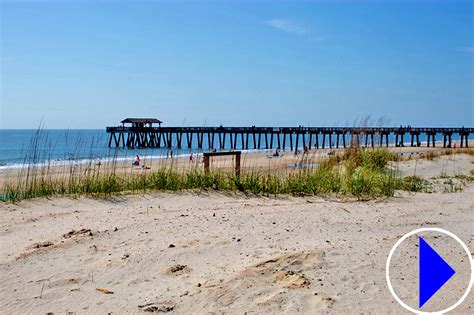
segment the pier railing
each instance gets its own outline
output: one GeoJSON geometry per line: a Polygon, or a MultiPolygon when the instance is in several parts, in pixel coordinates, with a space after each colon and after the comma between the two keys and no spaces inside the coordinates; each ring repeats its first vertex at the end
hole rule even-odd
{"type": "Polygon", "coordinates": [[[395,137],[394,145],[399,146],[406,146],[405,139],[409,135],[409,146],[421,146],[420,135],[426,135],[426,145],[435,147],[436,143],[435,138],[440,135],[443,137],[443,147],[447,148],[452,147],[452,135],[459,135],[460,147],[468,147],[468,136],[474,132],[474,128],[468,127],[453,128],[433,127],[310,127],[225,127],[221,126],[217,127],[132,127],[118,126],[116,127],[106,127],[106,132],[110,134],[108,143],[109,147],[146,148],[170,148],[175,147],[180,148],[184,146],[190,149],[197,145],[197,149],[203,149],[204,139],[207,139],[207,149],[262,149],[285,148],[288,141],[291,150],[299,148],[337,148],[355,144],[369,147],[382,146],[389,146],[389,137],[395,137]],[[226,139],[230,140],[230,146],[225,146],[226,139]],[[197,136],[197,143],[193,142],[193,136],[197,136]],[[214,141],[217,135],[218,143],[214,141]]]}

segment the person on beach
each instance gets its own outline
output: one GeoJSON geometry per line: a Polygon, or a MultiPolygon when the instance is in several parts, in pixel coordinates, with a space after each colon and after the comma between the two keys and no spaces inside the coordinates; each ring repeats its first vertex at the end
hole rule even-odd
{"type": "Polygon", "coordinates": [[[136,158],[133,162],[132,165],[135,166],[140,166],[140,158],[138,154],[137,153],[136,158]]]}
{"type": "Polygon", "coordinates": [[[191,153],[190,156],[189,161],[192,162],[193,160],[193,153],[191,153]]]}

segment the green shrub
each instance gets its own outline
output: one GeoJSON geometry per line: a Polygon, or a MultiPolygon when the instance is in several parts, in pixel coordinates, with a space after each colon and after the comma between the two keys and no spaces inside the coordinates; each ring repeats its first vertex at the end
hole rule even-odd
{"type": "Polygon", "coordinates": [[[413,192],[423,192],[427,191],[429,184],[427,181],[417,176],[408,176],[397,180],[397,189],[413,192]]]}

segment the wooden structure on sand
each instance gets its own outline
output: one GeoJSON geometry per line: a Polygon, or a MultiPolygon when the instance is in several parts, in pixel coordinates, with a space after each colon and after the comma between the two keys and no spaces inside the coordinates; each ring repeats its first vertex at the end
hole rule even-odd
{"type": "Polygon", "coordinates": [[[240,176],[241,164],[241,151],[223,151],[221,152],[211,152],[203,153],[203,155],[204,169],[205,173],[209,173],[210,167],[210,159],[211,157],[222,156],[228,156],[230,155],[235,156],[235,174],[236,176],[240,176]]]}
{"type": "Polygon", "coordinates": [[[440,134],[443,138],[443,147],[448,148],[452,147],[452,134],[458,134],[460,139],[460,147],[468,147],[468,136],[474,132],[474,128],[461,127],[457,128],[407,127],[281,127],[167,127],[161,127],[161,121],[154,118],[128,118],[123,120],[121,126],[106,128],[106,132],[110,134],[108,143],[109,147],[143,148],[191,148],[203,149],[260,149],[287,148],[288,142],[291,150],[299,148],[336,148],[349,146],[351,142],[355,142],[362,146],[371,147],[389,146],[389,136],[395,136],[395,146],[406,146],[406,137],[409,136],[409,145],[413,147],[420,146],[420,135],[425,134],[427,138],[427,147],[435,146],[435,137],[440,134]],[[207,139],[207,148],[204,147],[204,139],[207,139]],[[196,135],[197,142],[192,141],[196,135]],[[230,140],[226,147],[226,139],[230,140]]]}

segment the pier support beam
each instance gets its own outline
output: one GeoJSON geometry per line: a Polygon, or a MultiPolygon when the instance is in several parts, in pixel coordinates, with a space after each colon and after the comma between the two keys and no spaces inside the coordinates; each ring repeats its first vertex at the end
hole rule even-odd
{"type": "Polygon", "coordinates": [[[323,149],[327,147],[326,141],[329,141],[329,148],[340,148],[340,139],[342,135],[342,146],[347,147],[346,143],[347,137],[351,137],[351,141],[355,145],[368,147],[383,146],[385,136],[385,146],[389,146],[389,137],[394,140],[396,146],[404,146],[404,135],[409,132],[410,138],[409,142],[412,147],[420,146],[420,134],[426,135],[428,147],[436,146],[436,134],[443,135],[443,147],[448,148],[452,146],[452,134],[460,134],[459,147],[465,147],[469,145],[469,134],[474,133],[474,128],[414,128],[410,127],[384,128],[363,127],[359,128],[317,127],[312,128],[304,127],[291,128],[286,127],[278,128],[260,127],[174,127],[151,127],[137,124],[130,127],[119,126],[115,127],[106,127],[109,134],[105,144],[109,147],[144,148],[170,148],[174,145],[178,148],[186,147],[191,150],[197,144],[192,140],[195,133],[198,137],[197,148],[202,150],[204,133],[210,150],[217,148],[224,149],[229,148],[234,150],[238,148],[249,149],[249,137],[253,138],[253,149],[262,149],[261,137],[265,135],[265,149],[272,149],[276,147],[287,149],[287,135],[290,142],[289,146],[292,151],[301,147],[312,149],[314,147],[318,150],[321,141],[323,149]],[[214,146],[214,139],[217,132],[219,137],[219,145],[214,146]],[[230,147],[225,144],[228,133],[230,141],[230,147]],[[183,134],[186,134],[186,140],[187,145],[183,143],[183,134]],[[300,134],[302,143],[300,144],[300,134]],[[364,135],[363,139],[360,135],[364,135]]]}

